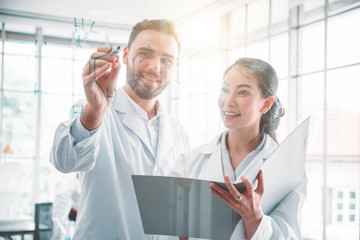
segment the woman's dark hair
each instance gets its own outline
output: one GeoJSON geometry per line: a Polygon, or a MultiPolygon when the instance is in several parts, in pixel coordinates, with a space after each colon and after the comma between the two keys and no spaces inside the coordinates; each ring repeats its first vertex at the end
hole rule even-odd
{"type": "Polygon", "coordinates": [[[181,46],[179,41],[178,36],[175,30],[175,26],[173,22],[169,20],[165,19],[160,19],[148,20],[146,19],[142,21],[137,23],[132,29],[132,31],[129,38],[128,44],[128,48],[131,48],[131,46],[133,42],[139,33],[145,30],[153,30],[170,35],[174,37],[177,43],[179,51],[181,46]]]}
{"type": "Polygon", "coordinates": [[[276,72],[270,64],[262,60],[253,58],[240,58],[225,71],[224,77],[231,68],[236,67],[244,68],[248,69],[250,73],[254,75],[257,80],[259,88],[263,97],[266,98],[273,96],[275,101],[271,108],[261,117],[259,131],[262,136],[265,132],[272,137],[276,142],[276,130],[280,121],[280,119],[284,114],[284,109],[281,103],[276,94],[278,87],[278,80],[276,72]]]}

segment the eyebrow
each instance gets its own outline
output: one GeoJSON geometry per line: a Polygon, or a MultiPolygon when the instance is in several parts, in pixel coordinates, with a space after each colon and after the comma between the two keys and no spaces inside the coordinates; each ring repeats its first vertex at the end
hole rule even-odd
{"type": "MultiPolygon", "coordinates": [[[[248,84],[241,84],[234,86],[237,88],[241,88],[246,87],[252,89],[252,87],[248,84]]],[[[222,83],[228,87],[230,85],[226,82],[222,83]]]]}
{"type": "Polygon", "coordinates": [[[141,52],[145,51],[147,52],[156,53],[160,55],[161,56],[169,58],[173,60],[174,59],[176,58],[173,55],[164,53],[165,54],[162,54],[158,52],[154,49],[149,46],[147,47],[142,47],[137,50],[137,52],[141,52]]]}

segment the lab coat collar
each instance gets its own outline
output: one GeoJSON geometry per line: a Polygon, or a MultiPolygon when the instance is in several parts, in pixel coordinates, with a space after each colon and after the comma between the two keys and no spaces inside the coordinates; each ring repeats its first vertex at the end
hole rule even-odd
{"type": "Polygon", "coordinates": [[[221,157],[221,137],[223,133],[221,133],[207,144],[203,145],[199,150],[202,154],[209,155],[210,155],[208,162],[208,170],[211,177],[209,178],[213,180],[213,181],[224,182],[224,177],[222,168],[221,157]]]}
{"type": "Polygon", "coordinates": [[[244,169],[242,173],[235,181],[235,183],[237,183],[242,182],[240,178],[242,175],[246,176],[250,178],[253,176],[257,176],[258,171],[262,168],[262,166],[265,161],[277,147],[278,145],[273,139],[270,135],[266,134],[264,136],[266,139],[263,147],[260,151],[251,161],[248,166],[244,169]]]}
{"type": "MultiPolygon", "coordinates": [[[[218,181],[224,182],[224,176],[221,159],[221,138],[224,133],[224,131],[207,144],[203,146],[199,149],[202,154],[210,154],[208,169],[213,180],[218,181]]],[[[261,162],[265,161],[278,146],[276,142],[267,134],[265,134],[266,140],[263,148],[255,157],[244,171],[244,175],[248,175],[247,172],[250,174],[251,173],[247,171],[257,171],[261,169],[255,169],[250,166],[254,164],[255,168],[257,162],[261,160],[261,162]]],[[[240,176],[235,182],[241,182],[240,176]]]]}
{"type": "Polygon", "coordinates": [[[118,93],[116,97],[114,102],[113,102],[115,110],[123,114],[125,114],[124,115],[121,121],[125,125],[130,129],[138,136],[155,158],[151,145],[150,141],[147,136],[145,130],[143,126],[140,122],[138,118],[134,117],[127,117],[130,116],[137,116],[139,115],[136,108],[134,108],[134,107],[126,93],[122,88],[118,88],[118,93]],[[124,104],[124,103],[128,103],[129,104],[124,104]]]}
{"type": "Polygon", "coordinates": [[[163,162],[160,161],[168,161],[170,160],[166,158],[166,155],[173,146],[175,144],[174,139],[175,136],[172,134],[173,128],[171,127],[171,123],[172,121],[170,120],[168,115],[163,112],[160,118],[159,127],[158,141],[156,158],[158,162],[159,165],[162,166],[163,162]]]}

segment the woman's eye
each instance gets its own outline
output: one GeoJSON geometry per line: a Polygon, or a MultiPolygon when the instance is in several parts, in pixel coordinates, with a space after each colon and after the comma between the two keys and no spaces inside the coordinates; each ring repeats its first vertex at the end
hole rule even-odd
{"type": "Polygon", "coordinates": [[[221,91],[221,93],[228,93],[228,90],[224,88],[222,88],[221,91]]]}
{"type": "Polygon", "coordinates": [[[239,93],[239,95],[248,95],[248,92],[245,90],[241,90],[239,93]]]}

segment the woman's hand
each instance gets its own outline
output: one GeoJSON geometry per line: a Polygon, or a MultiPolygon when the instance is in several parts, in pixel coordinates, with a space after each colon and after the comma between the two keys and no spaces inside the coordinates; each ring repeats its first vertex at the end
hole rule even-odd
{"type": "Polygon", "coordinates": [[[263,212],[261,208],[261,201],[264,191],[264,185],[263,174],[261,170],[258,175],[258,186],[254,191],[254,187],[247,177],[241,176],[242,181],[246,187],[246,191],[240,194],[240,193],[235,187],[230,180],[229,176],[225,175],[224,179],[227,187],[229,191],[223,189],[214,183],[211,183],[211,189],[212,193],[216,195],[234,209],[243,219],[247,237],[249,240],[253,236],[257,229],[261,221],[263,216],[263,212]]]}

